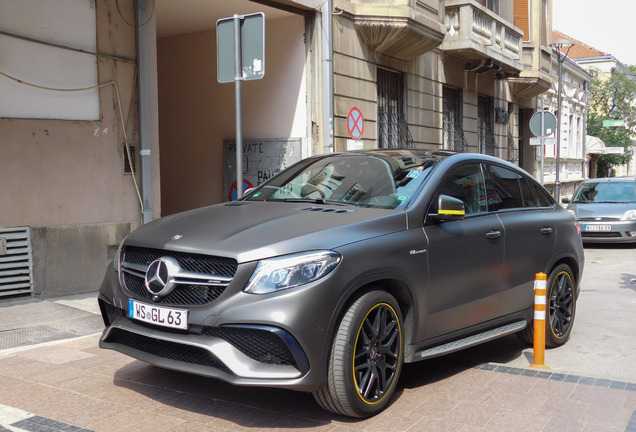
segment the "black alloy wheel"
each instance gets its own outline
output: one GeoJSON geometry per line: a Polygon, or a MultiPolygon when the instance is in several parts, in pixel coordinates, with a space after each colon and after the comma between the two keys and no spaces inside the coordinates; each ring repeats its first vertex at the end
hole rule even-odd
{"type": "MultiPolygon", "coordinates": [[[[570,267],[562,263],[554,269],[550,274],[546,282],[546,317],[545,346],[551,348],[560,346],[566,343],[570,336],[574,320],[576,308],[576,300],[574,280],[570,267]]],[[[516,334],[522,342],[528,345],[534,345],[534,325],[531,320],[526,328],[516,334]]]]}
{"type": "Polygon", "coordinates": [[[373,404],[378,402],[386,396],[393,385],[400,358],[400,325],[395,312],[389,304],[378,304],[368,313],[360,328],[355,346],[354,367],[354,377],[359,395],[366,403],[373,404]]]}
{"type": "Polygon", "coordinates": [[[575,314],[576,304],[574,280],[570,269],[567,265],[563,264],[557,267],[551,273],[548,281],[547,290],[547,300],[548,306],[546,320],[546,346],[550,347],[554,347],[562,345],[568,340],[570,336],[575,314]]]}
{"type": "Polygon", "coordinates": [[[397,384],[403,362],[404,345],[401,313],[396,301],[391,295],[383,291],[371,291],[357,299],[348,309],[341,321],[332,345],[328,370],[328,382],[314,393],[315,400],[324,408],[336,413],[354,417],[367,417],[381,412],[389,402],[397,384]]]}

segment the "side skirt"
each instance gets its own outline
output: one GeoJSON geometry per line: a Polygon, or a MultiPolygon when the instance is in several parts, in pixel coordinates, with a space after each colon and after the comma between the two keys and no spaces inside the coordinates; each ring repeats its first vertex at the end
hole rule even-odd
{"type": "Polygon", "coordinates": [[[416,352],[413,356],[413,362],[432,358],[448,354],[483,343],[523,330],[527,325],[527,321],[523,320],[492,329],[467,337],[416,352]]]}

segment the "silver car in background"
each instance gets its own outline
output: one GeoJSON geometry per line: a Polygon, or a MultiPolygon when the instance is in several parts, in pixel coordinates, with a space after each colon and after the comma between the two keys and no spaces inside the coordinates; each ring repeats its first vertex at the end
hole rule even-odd
{"type": "Polygon", "coordinates": [[[571,200],[566,199],[562,201],[568,204],[567,209],[574,214],[582,229],[582,239],[584,243],[621,243],[636,242],[636,178],[630,177],[611,177],[585,180],[578,188],[571,200]]]}
{"type": "Polygon", "coordinates": [[[219,379],[237,385],[276,387],[310,392],[324,409],[347,416],[364,417],[383,411],[394,394],[403,364],[433,358],[513,333],[529,344],[533,339],[534,278],[539,271],[547,274],[546,346],[563,345],[571,335],[585,258],[577,223],[528,173],[502,159],[476,154],[389,149],[320,155],[304,159],[248,193],[243,199],[164,217],[135,230],[122,243],[100,289],[99,303],[105,325],[99,346],[118,351],[157,366],[219,379]]]}

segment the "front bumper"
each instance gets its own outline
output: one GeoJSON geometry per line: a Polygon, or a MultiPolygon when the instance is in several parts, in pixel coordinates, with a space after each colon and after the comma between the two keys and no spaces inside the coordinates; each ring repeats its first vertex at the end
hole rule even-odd
{"type": "Polygon", "coordinates": [[[629,243],[636,242],[636,221],[590,221],[578,220],[582,230],[582,239],[584,243],[629,243]]]}
{"type": "Polygon", "coordinates": [[[116,350],[149,363],[159,366],[222,379],[237,384],[252,384],[270,379],[275,381],[290,380],[294,382],[308,372],[309,366],[305,355],[295,339],[285,331],[273,327],[257,326],[196,327],[188,333],[172,332],[135,322],[127,317],[125,311],[107,302],[103,296],[98,299],[107,326],[100,340],[100,347],[116,350]]]}
{"type": "Polygon", "coordinates": [[[316,287],[300,290],[293,290],[268,297],[246,294],[241,291],[245,280],[242,274],[250,275],[253,267],[240,270],[226,292],[211,304],[189,307],[188,331],[161,327],[128,318],[128,301],[132,296],[120,287],[117,273],[109,268],[103,281],[98,300],[105,325],[99,344],[101,348],[112,349],[156,366],[219,379],[237,385],[276,387],[307,391],[317,390],[322,381],[320,365],[327,347],[326,332],[331,316],[326,310],[333,311],[335,305],[324,304],[325,308],[315,306],[324,302],[323,295],[325,287],[316,287]]]}

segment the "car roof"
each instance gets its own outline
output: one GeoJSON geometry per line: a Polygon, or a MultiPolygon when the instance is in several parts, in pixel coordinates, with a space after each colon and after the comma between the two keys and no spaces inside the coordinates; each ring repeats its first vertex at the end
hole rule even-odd
{"type": "Polygon", "coordinates": [[[636,182],[636,177],[605,177],[601,178],[593,178],[584,180],[583,183],[596,183],[617,182],[636,182]]]}
{"type": "Polygon", "coordinates": [[[457,161],[466,160],[475,160],[495,162],[507,165],[519,169],[519,167],[505,160],[492,156],[479,153],[458,152],[447,150],[436,150],[413,148],[396,148],[376,149],[353,150],[349,151],[323,154],[313,156],[316,157],[327,157],[331,155],[367,155],[371,156],[375,155],[389,157],[401,157],[410,155],[422,158],[444,159],[451,158],[457,161]]]}

